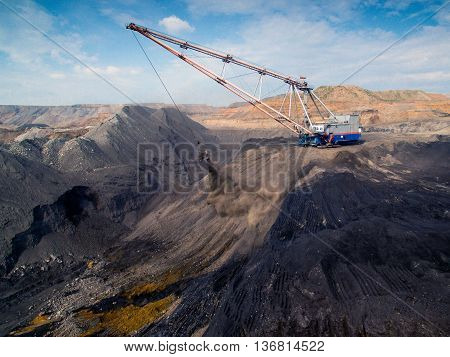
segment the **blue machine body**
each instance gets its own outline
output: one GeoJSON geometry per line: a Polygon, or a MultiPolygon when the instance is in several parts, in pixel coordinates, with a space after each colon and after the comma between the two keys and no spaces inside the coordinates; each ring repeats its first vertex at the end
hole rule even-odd
{"type": "Polygon", "coordinates": [[[313,146],[354,144],[360,142],[361,138],[361,128],[359,124],[359,115],[338,115],[333,117],[326,123],[317,123],[312,125],[311,128],[314,134],[301,134],[298,142],[300,146],[313,146]]]}
{"type": "Polygon", "coordinates": [[[300,135],[299,140],[299,142],[298,142],[300,146],[317,146],[326,145],[327,143],[322,135],[318,134],[311,135],[305,134],[304,135],[300,135]]]}
{"type": "Polygon", "coordinates": [[[337,134],[332,136],[331,141],[332,144],[353,143],[355,143],[361,140],[361,133],[359,132],[354,132],[352,133],[343,133],[337,134]]]}

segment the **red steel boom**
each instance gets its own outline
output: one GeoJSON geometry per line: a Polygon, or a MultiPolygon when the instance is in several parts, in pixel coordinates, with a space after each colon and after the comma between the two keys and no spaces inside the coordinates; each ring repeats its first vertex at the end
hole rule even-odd
{"type": "MultiPolygon", "coordinates": [[[[226,54],[161,33],[132,23],[130,23],[126,28],[139,33],[162,47],[168,51],[218,83],[276,121],[296,134],[301,133],[312,134],[312,123],[305,104],[300,95],[300,90],[309,96],[317,107],[315,99],[334,117],[334,115],[306,84],[305,77],[300,77],[300,80],[296,80],[290,77],[234,57],[233,55],[226,54]],[[283,81],[289,85],[289,114],[287,115],[281,112],[288,94],[287,92],[283,102],[282,107],[278,110],[272,107],[228,80],[212,71],[193,59],[178,51],[164,42],[166,42],[178,45],[184,49],[189,49],[222,60],[224,64],[231,63],[248,69],[256,72],[260,74],[260,81],[257,85],[262,85],[262,76],[269,76],[283,81]],[[294,121],[291,115],[291,104],[292,94],[297,95],[303,109],[305,120],[305,124],[294,121]]],[[[325,119],[322,114],[318,111],[324,120],[325,119]]]]}

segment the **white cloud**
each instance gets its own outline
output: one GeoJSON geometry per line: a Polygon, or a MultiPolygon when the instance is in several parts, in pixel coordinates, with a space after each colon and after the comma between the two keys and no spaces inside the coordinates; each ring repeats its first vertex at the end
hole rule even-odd
{"type": "MultiPolygon", "coordinates": [[[[15,15],[0,6],[0,53],[5,56],[0,65],[0,76],[2,85],[0,87],[0,104],[17,104],[58,105],[80,103],[126,103],[130,101],[84,67],[77,63],[63,51],[15,15]]],[[[144,92],[142,86],[157,85],[156,81],[139,66],[128,66],[109,64],[105,60],[100,66],[98,55],[85,51],[86,39],[77,33],[68,31],[66,27],[61,28],[61,20],[50,14],[42,7],[31,1],[25,0],[19,0],[14,6],[18,12],[85,63],[89,64],[95,71],[105,77],[116,85],[136,101],[149,101],[148,96],[151,91],[144,92]]]]}
{"type": "Polygon", "coordinates": [[[174,15],[160,19],[159,24],[160,26],[164,27],[167,32],[175,34],[179,34],[185,32],[192,32],[194,31],[194,27],[190,25],[187,21],[181,19],[174,15]]]}
{"type": "MultiPolygon", "coordinates": [[[[240,27],[233,31],[239,35],[216,41],[206,45],[277,70],[288,75],[305,75],[313,85],[324,85],[337,84],[379,53],[398,38],[399,34],[379,29],[362,28],[356,29],[334,25],[334,20],[328,15],[311,16],[310,12],[297,10],[291,7],[290,13],[280,13],[268,11],[248,18],[240,27]]],[[[450,59],[446,53],[450,53],[450,27],[441,25],[434,25],[419,28],[376,60],[350,79],[347,83],[359,85],[372,89],[414,88],[442,92],[449,92],[448,77],[450,73],[450,59]]],[[[232,11],[231,6],[220,4],[213,1],[210,5],[209,11],[232,11]]],[[[348,7],[344,7],[339,13],[351,13],[348,7]]],[[[189,3],[201,3],[203,0],[193,0],[189,3]]],[[[255,4],[259,0],[248,0],[255,4]]]]}
{"type": "Polygon", "coordinates": [[[137,75],[142,73],[142,69],[133,67],[119,67],[111,65],[103,66],[89,66],[89,68],[76,64],[74,68],[75,73],[84,74],[94,75],[93,71],[99,74],[104,75],[116,76],[119,75],[137,75]]]}
{"type": "Polygon", "coordinates": [[[117,24],[122,27],[129,23],[133,22],[134,23],[143,25],[149,23],[149,21],[141,18],[138,18],[128,13],[124,12],[116,11],[115,9],[109,8],[102,8],[100,11],[102,15],[103,15],[110,18],[111,19],[117,24]]]}
{"type": "Polygon", "coordinates": [[[66,78],[66,75],[63,73],[58,72],[54,72],[49,74],[49,77],[53,79],[62,79],[66,78]]]}
{"type": "MultiPolygon", "coordinates": [[[[233,28],[218,35],[217,39],[203,45],[233,54],[289,75],[305,75],[312,85],[337,84],[399,37],[399,34],[378,29],[352,27],[353,20],[345,21],[361,15],[354,1],[331,2],[298,0],[297,6],[283,7],[285,0],[264,1],[252,0],[234,2],[191,0],[191,12],[195,9],[223,14],[232,13],[245,14],[233,28]],[[290,11],[276,11],[276,6],[290,11]]],[[[0,6],[0,50],[7,58],[0,67],[0,100],[2,104],[30,104],[123,103],[129,101],[85,68],[77,64],[63,52],[15,16],[5,16],[0,6]],[[11,31],[15,37],[11,41],[11,31]]],[[[450,51],[448,13],[442,12],[437,16],[438,23],[419,28],[347,82],[371,89],[413,88],[446,93],[450,92],[450,51]]],[[[107,57],[93,52],[97,47],[93,39],[68,30],[74,27],[60,27],[60,20],[32,2],[19,0],[22,5],[15,8],[103,76],[138,102],[169,102],[169,98],[138,48],[135,53],[127,54],[116,61],[114,56],[107,57]]],[[[215,105],[226,105],[239,99],[211,80],[163,50],[148,52],[177,103],[203,103],[215,105]]],[[[258,76],[236,78],[237,84],[253,92],[258,76]]],[[[108,15],[122,24],[120,12],[111,11],[108,15]]],[[[263,93],[275,87],[265,77],[263,93]]],[[[184,26],[167,31],[193,31],[192,25],[184,26]]],[[[220,73],[221,63],[214,63],[213,69],[220,73]]],[[[231,68],[227,67],[226,76],[233,76],[231,68]]],[[[204,59],[197,60],[205,64],[211,63],[204,59]]],[[[142,42],[145,47],[153,44],[142,42]]],[[[118,31],[114,36],[122,36],[118,31]]]]}
{"type": "Polygon", "coordinates": [[[232,1],[214,0],[185,0],[188,8],[192,13],[197,15],[220,14],[232,15],[236,14],[253,15],[286,13],[299,11],[311,18],[315,18],[320,17],[335,22],[343,21],[353,18],[358,15],[357,9],[362,6],[361,1],[357,0],[336,1],[322,0],[311,1],[309,0],[296,0],[295,2],[291,0],[236,0],[232,1]]]}
{"type": "Polygon", "coordinates": [[[208,13],[227,14],[243,14],[257,11],[262,8],[266,8],[270,2],[263,0],[237,0],[233,1],[213,0],[186,0],[189,10],[194,13],[204,14],[208,13]]]}
{"type": "Polygon", "coordinates": [[[423,81],[432,82],[445,80],[450,81],[450,74],[449,72],[439,71],[436,71],[432,72],[421,72],[406,74],[403,75],[403,79],[407,80],[416,81],[423,81]]]}
{"type": "MultiPolygon", "coordinates": [[[[44,65],[50,60],[55,60],[58,64],[70,63],[64,51],[57,47],[41,34],[24,21],[13,14],[9,13],[10,16],[5,16],[0,23],[0,51],[6,54],[12,62],[26,65],[31,67],[44,65]],[[14,29],[14,38],[11,37],[11,29],[14,29]]],[[[76,33],[62,33],[54,30],[55,24],[59,21],[56,17],[46,12],[43,8],[31,1],[23,1],[18,3],[17,10],[21,15],[68,50],[83,61],[93,61],[95,56],[91,56],[82,50],[83,44],[81,36],[76,33]]]]}
{"type": "Polygon", "coordinates": [[[443,10],[439,12],[436,16],[437,21],[441,24],[450,24],[450,8],[444,8],[443,10]]]}

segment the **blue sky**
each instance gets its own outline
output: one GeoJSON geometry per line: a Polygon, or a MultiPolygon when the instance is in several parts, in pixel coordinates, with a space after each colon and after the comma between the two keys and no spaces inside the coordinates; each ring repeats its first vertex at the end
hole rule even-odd
{"type": "MultiPolygon", "coordinates": [[[[86,103],[124,103],[130,101],[86,70],[3,5],[7,4],[123,91],[136,102],[170,102],[168,97],[129,31],[125,30],[125,24],[131,21],[233,54],[292,76],[305,75],[313,86],[338,84],[346,77],[446,2],[404,0],[392,1],[362,0],[334,1],[244,0],[229,1],[207,0],[154,1],[125,0],[99,1],[0,0],[0,104],[56,105],[86,103]]],[[[347,82],[373,90],[394,89],[421,89],[434,92],[450,93],[450,5],[447,5],[431,19],[347,82]]],[[[225,105],[238,100],[222,88],[143,37],[142,42],[177,102],[225,105]]],[[[236,80],[236,84],[253,91],[258,77],[248,76],[236,80]]],[[[279,84],[266,81],[263,93],[276,89],[279,84]]],[[[219,69],[221,64],[203,59],[202,63],[214,69],[219,69]]],[[[241,74],[237,68],[230,68],[230,74],[241,74]]]]}

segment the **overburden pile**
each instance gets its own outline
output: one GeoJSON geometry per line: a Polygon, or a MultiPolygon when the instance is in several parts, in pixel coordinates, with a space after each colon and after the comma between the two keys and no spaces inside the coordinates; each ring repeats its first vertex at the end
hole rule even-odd
{"type": "MultiPolygon", "coordinates": [[[[192,336],[283,336],[314,335],[433,336],[448,335],[450,223],[449,164],[450,143],[447,136],[367,133],[364,144],[323,150],[298,147],[292,138],[252,139],[229,159],[198,162],[198,176],[193,180],[193,163],[177,151],[170,163],[164,159],[144,162],[143,170],[150,176],[170,165],[170,175],[157,176],[159,186],[148,192],[142,192],[139,179],[141,163],[137,148],[142,143],[163,144],[173,149],[182,142],[196,149],[203,144],[220,145],[220,131],[210,131],[174,109],[124,106],[90,128],[69,133],[46,128],[22,128],[19,133],[7,133],[0,147],[0,209],[1,213],[0,262],[0,335],[69,336],[192,336]],[[173,178],[187,184],[188,190],[163,192],[173,178]]],[[[221,139],[240,136],[225,133],[221,139]]]]}

